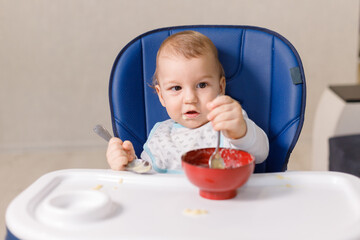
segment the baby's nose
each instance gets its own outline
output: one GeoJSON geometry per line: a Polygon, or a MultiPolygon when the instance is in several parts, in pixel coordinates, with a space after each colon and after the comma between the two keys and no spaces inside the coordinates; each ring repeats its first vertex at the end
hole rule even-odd
{"type": "Polygon", "coordinates": [[[185,93],[184,99],[184,103],[193,103],[197,102],[197,95],[195,90],[187,90],[185,93]]]}

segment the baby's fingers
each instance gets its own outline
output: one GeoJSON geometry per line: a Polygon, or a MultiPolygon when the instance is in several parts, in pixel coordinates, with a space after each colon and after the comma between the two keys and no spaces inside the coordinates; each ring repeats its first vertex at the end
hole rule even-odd
{"type": "Polygon", "coordinates": [[[228,113],[232,113],[237,112],[234,108],[233,104],[223,104],[225,105],[221,105],[211,110],[207,116],[208,120],[210,121],[214,121],[214,119],[219,118],[223,114],[222,119],[225,120],[224,118],[224,114],[228,113]]]}
{"type": "Polygon", "coordinates": [[[122,145],[124,150],[126,151],[129,157],[129,161],[132,161],[135,157],[136,159],[135,151],[133,145],[130,141],[124,141],[123,145],[122,145]]]}
{"type": "Polygon", "coordinates": [[[113,170],[123,170],[125,165],[128,163],[128,157],[122,145],[123,143],[121,139],[117,138],[111,138],[109,142],[106,154],[107,159],[108,163],[113,170]]]}
{"type": "Polygon", "coordinates": [[[116,149],[107,152],[107,159],[108,163],[113,170],[123,170],[125,165],[128,163],[128,157],[125,151],[124,150],[119,148],[120,149],[116,149]]]}
{"type": "Polygon", "coordinates": [[[123,143],[121,139],[116,137],[112,137],[109,141],[109,145],[114,145],[118,144],[122,145],[123,143]]]}
{"type": "Polygon", "coordinates": [[[118,138],[117,138],[114,137],[110,139],[108,145],[106,154],[107,156],[107,158],[109,158],[111,153],[115,151],[119,151],[123,149],[122,146],[122,140],[118,138]]]}
{"type": "Polygon", "coordinates": [[[208,103],[207,104],[208,109],[211,110],[225,104],[229,104],[233,102],[234,100],[230,97],[226,95],[222,95],[215,98],[215,99],[208,103]]]}

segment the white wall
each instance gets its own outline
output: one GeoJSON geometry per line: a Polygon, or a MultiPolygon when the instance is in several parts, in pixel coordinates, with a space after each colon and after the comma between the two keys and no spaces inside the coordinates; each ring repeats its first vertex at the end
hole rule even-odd
{"type": "MultiPolygon", "coordinates": [[[[105,1],[89,0],[39,0],[35,1],[21,0],[0,0],[0,151],[8,151],[30,149],[101,146],[105,144],[93,134],[91,129],[97,123],[102,123],[109,128],[111,127],[107,93],[108,80],[112,64],[117,54],[124,45],[139,34],[155,28],[174,25],[197,24],[225,24],[256,25],[274,30],[282,34],[296,47],[302,58],[306,74],[308,94],[305,125],[297,148],[302,151],[294,152],[294,156],[303,157],[303,148],[310,151],[312,123],[315,110],[321,93],[328,84],[345,83],[353,83],[357,81],[358,24],[359,6],[358,0],[341,1],[337,0],[304,0],[300,1],[284,0],[258,0],[254,1],[242,0],[132,0],[109,0],[105,1]]],[[[306,168],[308,159],[301,159],[306,168]]]]}

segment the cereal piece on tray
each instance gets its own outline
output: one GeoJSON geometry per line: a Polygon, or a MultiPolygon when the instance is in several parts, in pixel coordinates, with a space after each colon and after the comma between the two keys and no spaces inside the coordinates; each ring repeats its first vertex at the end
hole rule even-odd
{"type": "Polygon", "coordinates": [[[92,189],[94,190],[99,190],[104,186],[100,184],[99,184],[92,189]]]}
{"type": "Polygon", "coordinates": [[[195,216],[208,214],[208,211],[203,209],[192,209],[186,208],[183,212],[183,214],[191,216],[195,216]]]}

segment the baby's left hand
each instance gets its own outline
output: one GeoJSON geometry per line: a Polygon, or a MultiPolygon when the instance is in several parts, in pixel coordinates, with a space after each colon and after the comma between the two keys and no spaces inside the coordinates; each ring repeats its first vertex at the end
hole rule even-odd
{"type": "Polygon", "coordinates": [[[228,138],[234,139],[238,139],[246,135],[247,129],[246,123],[243,116],[242,111],[242,107],[237,101],[230,97],[225,95],[217,97],[212,101],[207,104],[207,106],[210,111],[207,117],[212,123],[214,130],[218,131],[222,131],[223,134],[228,138]]]}

